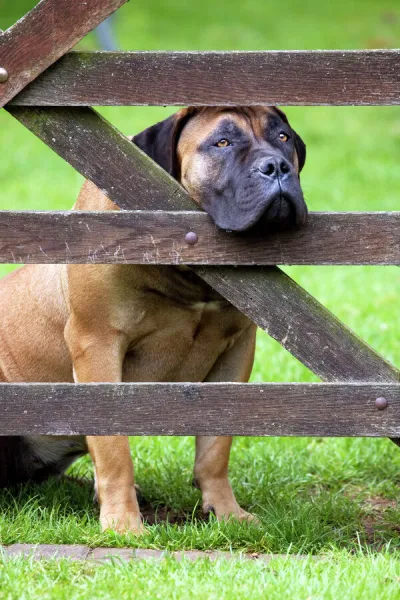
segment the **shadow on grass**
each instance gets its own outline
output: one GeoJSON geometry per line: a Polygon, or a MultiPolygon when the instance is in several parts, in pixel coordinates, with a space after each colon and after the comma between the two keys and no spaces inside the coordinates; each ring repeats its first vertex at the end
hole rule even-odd
{"type": "Polygon", "coordinates": [[[40,485],[25,485],[14,489],[0,491],[0,542],[5,545],[18,542],[35,543],[82,543],[94,546],[125,546],[176,549],[234,549],[249,552],[298,553],[317,553],[335,548],[358,551],[360,547],[379,552],[383,548],[400,549],[400,513],[395,502],[381,497],[349,494],[344,490],[335,493],[320,486],[315,491],[285,495],[284,491],[273,494],[263,490],[260,504],[249,508],[259,516],[261,522],[259,526],[238,523],[233,521],[218,523],[214,517],[204,518],[198,505],[192,512],[154,504],[139,489],[139,500],[143,516],[148,527],[147,534],[141,538],[113,533],[100,533],[98,522],[98,507],[93,501],[93,481],[86,478],[64,477],[59,480],[50,480],[40,485]]]}

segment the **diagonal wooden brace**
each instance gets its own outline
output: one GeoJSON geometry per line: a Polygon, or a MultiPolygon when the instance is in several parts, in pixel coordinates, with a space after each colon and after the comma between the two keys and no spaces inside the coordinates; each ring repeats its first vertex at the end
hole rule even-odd
{"type": "Polygon", "coordinates": [[[0,67],[3,71],[3,79],[0,83],[0,107],[4,105],[55,61],[62,56],[86,35],[112,13],[128,0],[69,0],[68,0],[41,0],[36,6],[13,26],[0,35],[0,67]]]}

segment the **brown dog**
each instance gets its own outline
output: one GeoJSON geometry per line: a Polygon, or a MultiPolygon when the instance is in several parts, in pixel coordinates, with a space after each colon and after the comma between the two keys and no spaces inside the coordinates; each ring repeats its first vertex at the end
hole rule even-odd
{"type": "MultiPolygon", "coordinates": [[[[0,382],[153,382],[248,381],[253,364],[256,326],[186,267],[138,265],[31,265],[18,270],[0,282],[0,382]]],[[[185,109],[133,138],[137,145],[183,184],[197,204],[209,213],[219,228],[243,232],[255,226],[303,224],[307,214],[298,175],[305,161],[305,145],[289,125],[283,113],[274,107],[185,109]]],[[[101,527],[141,532],[142,524],[135,490],[133,469],[127,437],[80,437],[0,437],[0,487],[30,480],[38,481],[63,472],[76,457],[89,451],[94,462],[96,487],[101,509],[101,527]]],[[[195,479],[202,492],[204,512],[214,511],[218,518],[252,518],[236,502],[227,476],[231,437],[200,437],[196,439],[195,479]]],[[[85,182],[75,206],[75,210],[117,210],[117,206],[90,182],[85,182]]]]}

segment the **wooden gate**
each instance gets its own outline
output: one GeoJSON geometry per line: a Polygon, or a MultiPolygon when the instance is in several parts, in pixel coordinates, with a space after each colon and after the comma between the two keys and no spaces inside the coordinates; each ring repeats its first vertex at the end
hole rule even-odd
{"type": "Polygon", "coordinates": [[[400,437],[400,371],[387,362],[277,267],[269,266],[278,264],[339,265],[379,265],[400,264],[400,213],[311,213],[308,224],[299,232],[276,233],[265,239],[239,239],[217,230],[205,213],[197,211],[181,186],[93,109],[92,105],[242,105],[277,104],[388,105],[400,103],[400,51],[201,52],[89,53],[67,51],[126,0],[44,0],[0,37],[0,103],[9,112],[125,210],[112,213],[68,212],[0,212],[0,261],[6,263],[111,263],[186,264],[322,379],[326,383],[304,384],[175,383],[91,384],[0,384],[0,434],[180,435],[187,434],[374,436],[400,437]],[[184,238],[188,231],[197,233],[198,242],[191,246],[184,238]]]}

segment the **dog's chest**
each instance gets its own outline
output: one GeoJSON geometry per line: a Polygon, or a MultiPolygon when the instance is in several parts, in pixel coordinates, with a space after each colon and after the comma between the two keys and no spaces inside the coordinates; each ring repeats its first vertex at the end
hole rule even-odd
{"type": "Polygon", "coordinates": [[[200,381],[204,380],[219,357],[233,346],[236,340],[249,323],[246,317],[223,299],[215,294],[209,296],[203,293],[182,293],[180,296],[169,289],[164,291],[150,289],[141,299],[133,317],[142,319],[134,324],[132,340],[124,362],[124,381],[200,381]]]}

